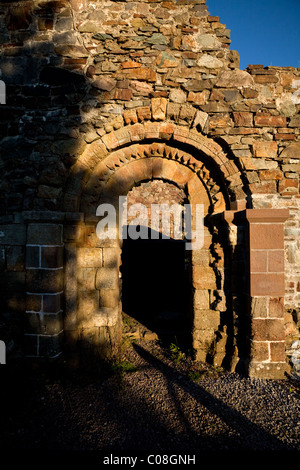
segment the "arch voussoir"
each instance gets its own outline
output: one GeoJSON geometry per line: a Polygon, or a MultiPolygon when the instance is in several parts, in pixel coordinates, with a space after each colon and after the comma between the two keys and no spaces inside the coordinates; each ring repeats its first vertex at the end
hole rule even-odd
{"type": "MultiPolygon", "coordinates": [[[[80,199],[82,192],[91,185],[87,183],[91,175],[94,181],[96,177],[102,181],[110,177],[110,171],[115,171],[132,161],[159,156],[166,159],[178,161],[184,166],[188,167],[195,172],[201,170],[204,164],[202,157],[208,160],[222,176],[226,185],[230,190],[230,197],[236,198],[244,198],[245,194],[242,189],[243,184],[236,164],[225,155],[221,146],[213,140],[193,129],[170,122],[159,122],[145,121],[141,123],[136,123],[114,130],[88,145],[73,167],[66,189],[64,203],[64,207],[70,209],[70,204],[67,200],[80,199]],[[189,151],[180,150],[182,143],[195,151],[193,156],[189,151]],[[181,143],[180,147],[176,149],[176,144],[181,143]]],[[[78,207],[78,202],[74,205],[78,207]]]]}

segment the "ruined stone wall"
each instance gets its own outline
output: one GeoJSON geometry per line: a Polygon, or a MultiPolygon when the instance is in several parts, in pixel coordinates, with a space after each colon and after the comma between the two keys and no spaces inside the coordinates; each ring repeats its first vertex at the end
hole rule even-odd
{"type": "MultiPolygon", "coordinates": [[[[39,298],[40,306],[28,305],[28,281],[35,274],[36,285],[44,285],[46,273],[56,300],[63,295],[61,246],[70,240],[70,227],[80,226],[88,201],[81,203],[77,195],[87,182],[96,159],[101,160],[118,148],[144,139],[165,141],[174,139],[187,148],[191,147],[190,135],[201,134],[214,141],[219,155],[226,154],[229,164],[220,163],[228,197],[219,201],[219,211],[227,209],[236,201],[245,201],[245,207],[256,209],[289,209],[289,217],[285,224],[285,321],[289,349],[299,339],[300,271],[299,245],[300,221],[299,200],[300,141],[300,70],[290,67],[281,68],[251,65],[244,71],[239,70],[239,53],[230,49],[230,30],[216,17],[210,16],[205,0],[147,1],[26,0],[0,3],[0,78],[6,83],[6,105],[0,105],[1,193],[0,197],[1,223],[0,229],[3,312],[3,322],[15,331],[24,331],[24,312],[38,312],[34,321],[46,320],[45,313],[55,314],[56,322],[42,327],[47,333],[63,331],[63,300],[48,308],[43,293],[39,298]],[[65,235],[57,241],[30,241],[32,224],[40,223],[41,216],[51,226],[58,223],[65,235]],[[47,250],[55,252],[55,261],[49,264],[47,250]],[[38,251],[38,260],[32,260],[34,250],[38,251]]],[[[12,341],[19,341],[22,333],[16,333],[12,341]]]]}

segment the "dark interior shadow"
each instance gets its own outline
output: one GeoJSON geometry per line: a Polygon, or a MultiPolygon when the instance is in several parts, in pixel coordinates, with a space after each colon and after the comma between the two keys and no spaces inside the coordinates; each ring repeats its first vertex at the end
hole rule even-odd
{"type": "Polygon", "coordinates": [[[191,347],[191,307],[190,303],[191,289],[189,282],[189,272],[188,253],[186,252],[184,240],[175,240],[147,227],[141,226],[136,229],[144,234],[145,238],[133,239],[129,237],[125,238],[125,234],[128,233],[128,227],[124,227],[121,271],[122,275],[122,306],[125,313],[131,316],[151,330],[157,333],[158,337],[164,344],[168,345],[172,342],[186,350],[191,347]]]}

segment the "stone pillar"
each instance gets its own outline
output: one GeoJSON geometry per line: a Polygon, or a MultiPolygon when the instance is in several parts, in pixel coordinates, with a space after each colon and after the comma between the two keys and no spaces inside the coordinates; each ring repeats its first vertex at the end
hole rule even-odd
{"type": "Polygon", "coordinates": [[[250,343],[250,353],[249,376],[261,378],[269,378],[278,379],[283,378],[287,368],[285,349],[284,312],[285,279],[284,272],[284,223],[289,215],[289,211],[284,209],[246,209],[246,217],[248,224],[249,262],[249,277],[248,282],[251,338],[250,343]]]}
{"type": "Polygon", "coordinates": [[[28,224],[27,231],[26,258],[26,307],[24,327],[25,339],[24,349],[27,356],[46,357],[57,357],[61,352],[63,332],[62,304],[63,284],[63,244],[62,239],[63,225],[55,220],[41,221],[31,219],[28,224]]]}

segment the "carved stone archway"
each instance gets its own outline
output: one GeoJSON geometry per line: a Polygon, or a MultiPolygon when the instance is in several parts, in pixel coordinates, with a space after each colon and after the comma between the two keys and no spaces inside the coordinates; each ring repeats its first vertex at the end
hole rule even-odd
{"type": "Polygon", "coordinates": [[[146,123],[126,127],[106,135],[89,145],[73,167],[65,189],[62,212],[55,214],[55,219],[51,219],[51,214],[38,214],[36,220],[31,213],[28,222],[27,250],[29,254],[40,253],[38,261],[28,261],[27,290],[28,301],[40,300],[46,309],[51,299],[51,328],[46,335],[39,325],[29,325],[25,339],[38,341],[37,355],[58,355],[64,338],[67,345],[79,342],[97,349],[105,355],[111,355],[117,350],[121,339],[121,304],[119,284],[120,244],[118,240],[103,241],[97,237],[96,228],[99,218],[96,214],[98,204],[107,203],[117,206],[118,199],[139,182],[155,179],[172,182],[185,190],[193,209],[198,204],[205,204],[205,233],[203,249],[192,251],[193,327],[193,343],[196,359],[212,361],[216,366],[225,363],[234,370],[243,364],[250,375],[265,377],[282,377],[286,369],[284,345],[284,326],[282,317],[283,275],[283,222],[288,214],[277,214],[273,208],[267,215],[277,235],[278,243],[275,247],[261,210],[246,209],[247,182],[233,160],[228,158],[219,145],[196,131],[170,123],[146,123]],[[261,249],[267,255],[267,263],[258,273],[256,259],[261,249]],[[47,256],[49,251],[57,253],[57,260],[52,261],[50,273],[47,256]],[[43,269],[37,282],[34,276],[41,265],[43,269]],[[260,241],[258,224],[266,234],[260,241]],[[275,290],[270,288],[270,282],[276,278],[275,290]],[[61,254],[64,245],[64,266],[61,254]]]}
{"type": "MultiPolygon", "coordinates": [[[[118,216],[119,196],[125,196],[132,187],[143,181],[158,179],[173,183],[184,190],[190,203],[192,215],[192,227],[196,228],[195,224],[197,205],[203,205],[205,220],[203,245],[191,254],[192,274],[191,284],[193,312],[193,323],[192,327],[193,343],[196,359],[205,361],[209,358],[220,366],[226,355],[226,326],[224,322],[228,292],[224,291],[225,278],[224,242],[219,239],[222,235],[208,221],[209,216],[223,213],[231,202],[221,172],[235,171],[235,167],[223,154],[219,146],[199,137],[199,146],[210,148],[210,158],[199,151],[191,153],[187,144],[183,149],[182,142],[146,141],[125,146],[109,153],[90,170],[87,166],[87,161],[94,162],[94,153],[101,143],[95,143],[93,152],[89,152],[90,158],[82,157],[82,162],[86,161],[86,175],[80,174],[83,185],[78,210],[85,215],[85,229],[93,234],[93,241],[89,240],[89,246],[78,246],[80,271],[79,275],[81,280],[77,289],[77,300],[78,308],[76,321],[70,321],[72,328],[76,324],[82,338],[91,338],[85,341],[105,342],[102,338],[109,338],[107,345],[117,345],[119,341],[122,309],[119,282],[119,268],[121,256],[121,242],[117,240],[98,240],[95,234],[95,215],[100,204],[112,203],[118,216]],[[215,160],[223,163],[217,169],[215,160]],[[89,278],[89,282],[81,281],[89,278]]],[[[234,187],[233,180],[229,180],[227,186],[234,187]]],[[[66,202],[71,192],[66,193],[66,202]]],[[[68,291],[68,277],[66,283],[68,291]]],[[[70,319],[70,314],[65,316],[70,319]]]]}

